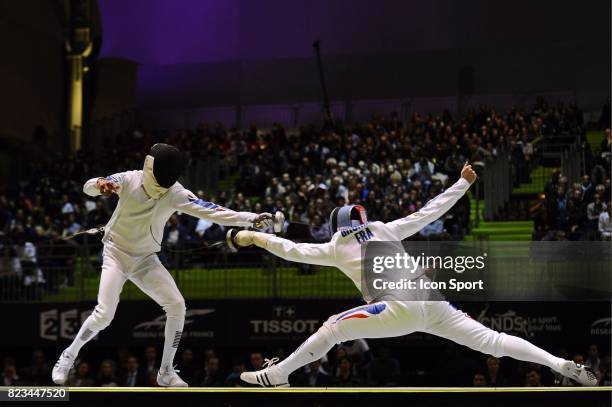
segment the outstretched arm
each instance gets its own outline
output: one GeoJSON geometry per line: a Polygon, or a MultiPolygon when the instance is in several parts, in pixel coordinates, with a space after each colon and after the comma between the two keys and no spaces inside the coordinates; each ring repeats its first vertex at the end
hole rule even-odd
{"type": "Polygon", "coordinates": [[[183,212],[195,217],[207,220],[211,222],[226,226],[244,226],[246,227],[253,226],[258,215],[250,212],[239,212],[228,209],[212,202],[205,201],[196,197],[193,193],[187,190],[178,192],[174,203],[174,208],[178,211],[183,212]]]}
{"type": "Polygon", "coordinates": [[[476,180],[476,174],[468,163],[466,162],[461,172],[461,178],[443,193],[430,200],[421,210],[403,218],[387,223],[387,225],[396,235],[398,240],[402,240],[416,233],[430,223],[436,220],[446,213],[467,191],[472,183],[476,180]]]}
{"type": "Polygon", "coordinates": [[[238,231],[233,238],[233,243],[240,247],[245,247],[254,244],[285,260],[309,264],[331,266],[335,266],[335,252],[331,243],[314,244],[308,243],[296,243],[280,237],[265,233],[250,231],[238,231]]]}

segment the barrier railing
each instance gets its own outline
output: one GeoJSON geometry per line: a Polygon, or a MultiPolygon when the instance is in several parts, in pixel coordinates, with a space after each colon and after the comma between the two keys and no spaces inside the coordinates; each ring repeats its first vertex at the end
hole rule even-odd
{"type": "MultiPolygon", "coordinates": [[[[353,298],[360,295],[352,283],[336,268],[301,265],[282,260],[260,249],[246,249],[234,254],[224,247],[208,248],[202,241],[196,241],[165,248],[159,254],[160,259],[174,279],[186,299],[259,298],[353,298]]],[[[11,261],[20,265],[0,274],[0,302],[53,302],[96,301],[101,269],[101,243],[80,242],[73,245],[62,245],[62,253],[51,253],[54,246],[45,244],[37,245],[36,263],[22,261],[15,257],[11,261]]],[[[121,298],[127,300],[147,299],[146,295],[128,280],[122,291],[121,298]]]]}

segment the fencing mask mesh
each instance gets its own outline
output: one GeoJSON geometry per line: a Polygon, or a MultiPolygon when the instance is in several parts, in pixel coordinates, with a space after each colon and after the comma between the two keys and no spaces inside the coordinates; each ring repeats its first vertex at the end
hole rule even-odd
{"type": "Polygon", "coordinates": [[[346,206],[334,208],[330,216],[330,224],[333,234],[340,230],[367,223],[367,216],[365,208],[361,205],[346,205],[346,206]]]}

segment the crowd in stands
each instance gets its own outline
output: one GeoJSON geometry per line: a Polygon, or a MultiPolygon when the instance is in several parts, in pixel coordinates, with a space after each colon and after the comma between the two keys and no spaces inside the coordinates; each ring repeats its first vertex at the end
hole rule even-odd
{"type": "MultiPolygon", "coordinates": [[[[257,196],[258,202],[254,205],[242,196],[229,201],[228,206],[240,209],[284,210],[288,215],[288,219],[313,225],[312,238],[324,240],[328,238],[326,222],[332,208],[347,203],[360,203],[365,206],[371,219],[387,222],[413,213],[456,180],[465,161],[478,165],[496,157],[502,149],[511,152],[513,173],[512,177],[518,183],[527,181],[532,167],[539,158],[539,144],[543,136],[568,137],[582,132],[582,112],[574,105],[548,105],[541,99],[530,112],[516,108],[502,114],[489,106],[469,111],[463,116],[454,119],[448,111],[439,116],[414,114],[404,122],[395,115],[387,118],[375,117],[370,123],[356,124],[348,128],[303,127],[299,132],[290,134],[277,125],[268,133],[253,129],[240,135],[234,134],[223,146],[224,156],[241,174],[236,188],[247,196],[257,196]]],[[[466,197],[445,218],[425,230],[421,234],[447,234],[459,240],[469,229],[469,202],[466,197]]]]}
{"type": "Polygon", "coordinates": [[[612,133],[609,127],[604,130],[605,136],[599,149],[599,154],[595,154],[592,159],[586,161],[585,170],[580,180],[570,183],[567,177],[559,171],[554,172],[550,181],[546,184],[544,194],[540,202],[534,209],[534,215],[535,227],[534,240],[550,240],[554,241],[573,240],[610,240],[612,233],[612,197],[611,174],[612,133]]]}
{"type": "MultiPolygon", "coordinates": [[[[104,142],[102,151],[64,156],[50,153],[47,146],[35,144],[26,175],[0,193],[0,274],[3,280],[15,280],[9,286],[22,285],[18,295],[12,287],[8,295],[38,297],[40,292],[56,291],[71,282],[74,259],[80,240],[63,239],[79,231],[106,224],[116,203],[116,198],[92,198],[82,193],[82,184],[88,178],[141,167],[150,145],[161,141],[176,145],[191,155],[192,160],[214,161],[228,174],[238,174],[234,188],[214,194],[195,191],[202,198],[236,210],[284,212],[288,221],[309,225],[298,232],[287,230],[289,237],[310,241],[327,241],[330,236],[328,217],[333,207],[351,203],[365,205],[370,220],[389,221],[415,212],[456,180],[464,161],[477,165],[496,157],[502,149],[511,149],[512,177],[516,182],[528,181],[530,171],[539,159],[539,147],[542,137],[571,137],[583,133],[582,113],[575,105],[549,104],[539,98],[531,110],[514,108],[503,113],[487,106],[469,110],[464,116],[453,117],[448,111],[439,116],[414,113],[405,121],[394,114],[389,117],[373,117],[370,122],[347,125],[306,126],[290,132],[277,124],[265,131],[252,126],[245,130],[228,130],[219,125],[200,125],[196,129],[171,132],[155,132],[138,129],[104,142]]],[[[609,155],[606,165],[594,164],[582,184],[565,185],[563,176],[556,177],[547,188],[546,214],[540,214],[538,238],[564,233],[573,237],[579,231],[605,228],[596,236],[609,236],[609,155]]],[[[174,215],[167,224],[164,245],[170,247],[208,240],[223,240],[223,227],[182,215],[174,215]]],[[[469,199],[465,196],[446,216],[423,229],[416,239],[461,239],[470,229],[469,199]]],[[[523,204],[515,210],[529,217],[523,204]]]]}
{"type": "MultiPolygon", "coordinates": [[[[290,375],[290,385],[302,387],[354,387],[367,386],[380,387],[425,385],[491,387],[524,386],[579,386],[576,382],[555,373],[540,365],[476,354],[463,354],[470,351],[465,349],[461,350],[451,343],[446,351],[433,353],[431,357],[436,360],[425,367],[413,366],[413,361],[401,360],[394,356],[390,348],[382,346],[373,351],[364,339],[339,344],[321,359],[313,362],[290,375]]],[[[156,378],[159,367],[159,351],[151,344],[136,354],[123,347],[110,357],[93,358],[81,357],[72,369],[67,385],[74,387],[119,387],[157,386],[156,378]]],[[[238,378],[242,372],[260,370],[265,362],[262,352],[242,353],[243,359],[237,360],[222,356],[214,349],[195,349],[182,347],[177,357],[177,367],[182,378],[192,387],[250,387],[238,378]]],[[[51,363],[42,350],[34,350],[30,360],[19,364],[14,356],[3,356],[0,377],[2,386],[51,385],[51,363]]],[[[591,344],[584,354],[573,354],[573,361],[592,367],[598,376],[600,386],[612,386],[610,353],[602,353],[597,344],[591,344]]],[[[275,357],[284,358],[285,354],[282,348],[275,351],[275,357]]]]}

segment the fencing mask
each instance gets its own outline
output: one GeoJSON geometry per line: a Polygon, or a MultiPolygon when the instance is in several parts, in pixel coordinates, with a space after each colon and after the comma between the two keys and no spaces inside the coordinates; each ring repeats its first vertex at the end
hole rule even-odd
{"type": "Polygon", "coordinates": [[[146,156],[143,171],[143,186],[147,194],[154,199],[158,199],[165,194],[172,185],[177,181],[184,171],[185,167],[185,159],[182,153],[176,147],[162,143],[157,143],[151,147],[150,153],[146,156]]]}
{"type": "Polygon", "coordinates": [[[332,230],[332,234],[337,232],[337,231],[367,223],[367,216],[365,208],[361,205],[346,205],[346,206],[334,208],[330,216],[330,225],[332,230]]]}

